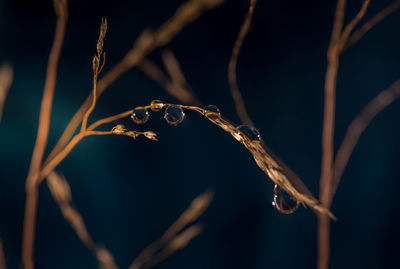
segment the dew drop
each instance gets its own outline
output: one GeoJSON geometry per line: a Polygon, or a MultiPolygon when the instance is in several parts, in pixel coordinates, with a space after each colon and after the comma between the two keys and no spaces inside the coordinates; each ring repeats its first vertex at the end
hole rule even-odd
{"type": "Polygon", "coordinates": [[[212,112],[210,113],[214,113],[219,115],[221,114],[219,108],[217,106],[213,105],[207,105],[204,109],[206,114],[212,112]]]}
{"type": "Polygon", "coordinates": [[[150,109],[155,112],[160,111],[164,106],[163,102],[159,100],[152,100],[150,104],[150,109]]]}
{"type": "Polygon", "coordinates": [[[239,130],[247,136],[250,140],[255,141],[260,141],[261,139],[260,133],[258,131],[255,127],[246,125],[242,125],[238,127],[239,130]]]}
{"type": "Polygon", "coordinates": [[[181,123],[183,120],[185,116],[185,114],[182,108],[177,106],[171,105],[172,106],[168,106],[165,111],[164,117],[168,124],[175,125],[175,126],[181,123]]]}
{"type": "Polygon", "coordinates": [[[131,114],[131,119],[137,124],[143,124],[147,122],[149,118],[149,113],[147,109],[142,107],[139,107],[134,109],[132,115],[131,114]]]}
{"type": "Polygon", "coordinates": [[[272,204],[275,208],[277,210],[281,213],[286,214],[290,214],[296,211],[299,205],[299,202],[291,196],[285,191],[277,185],[274,186],[273,195],[273,199],[272,204]]]}

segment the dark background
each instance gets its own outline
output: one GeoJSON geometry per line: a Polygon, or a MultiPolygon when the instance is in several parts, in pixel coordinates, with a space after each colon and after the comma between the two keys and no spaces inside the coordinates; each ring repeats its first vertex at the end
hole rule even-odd
{"type": "MultiPolygon", "coordinates": [[[[216,196],[209,209],[201,219],[206,229],[188,247],[176,253],[156,268],[316,268],[316,218],[311,210],[301,208],[293,215],[281,215],[271,205],[273,184],[257,166],[249,153],[229,135],[196,114],[190,113],[178,127],[164,123],[161,113],[153,113],[146,126],[136,126],[130,121],[125,122],[130,129],[155,131],[159,137],[159,143],[141,137],[134,141],[121,136],[91,137],[81,142],[58,168],[66,177],[71,185],[74,202],[79,209],[93,238],[111,250],[120,268],[126,268],[144,247],[160,236],[195,197],[209,187],[214,187],[216,196]]],[[[321,151],[321,134],[324,78],[326,66],[325,55],[329,40],[336,1],[260,0],[256,8],[252,28],[239,58],[238,81],[249,113],[266,142],[302,179],[314,194],[318,193],[321,151]]],[[[0,231],[9,268],[16,268],[20,265],[23,216],[25,195],[24,185],[35,140],[47,60],[53,37],[55,18],[51,1],[0,0],[0,62],[8,61],[14,64],[15,79],[5,104],[0,130],[0,231]]],[[[391,268],[399,266],[398,253],[400,216],[399,179],[400,130],[399,125],[400,104],[398,101],[378,115],[362,136],[346,169],[332,208],[339,221],[332,224],[332,251],[331,268],[391,268]]],[[[140,32],[148,26],[155,28],[171,16],[182,1],[87,1],[70,1],[70,16],[60,62],[47,152],[53,147],[69,120],[91,90],[92,75],[91,58],[94,53],[101,16],[107,16],[110,25],[104,46],[108,56],[105,71],[111,68],[129,49],[140,32]]],[[[231,1],[207,13],[177,36],[169,46],[175,53],[189,82],[204,103],[217,105],[226,117],[238,123],[227,81],[227,67],[234,41],[248,6],[248,1],[231,1]]],[[[400,63],[400,13],[395,13],[381,23],[341,57],[337,94],[336,147],[341,142],[347,126],[365,104],[399,77],[400,63]]],[[[64,218],[45,184],[41,184],[35,250],[37,268],[97,268],[96,260],[80,241],[64,218]]],[[[172,102],[178,102],[135,67],[110,87],[101,98],[91,120],[118,113],[156,99],[172,102]]],[[[366,15],[367,19],[393,1],[374,0],[366,15]]],[[[346,22],[355,15],[363,1],[348,1],[346,22]]],[[[149,58],[160,63],[160,50],[156,50],[149,58]]]]}

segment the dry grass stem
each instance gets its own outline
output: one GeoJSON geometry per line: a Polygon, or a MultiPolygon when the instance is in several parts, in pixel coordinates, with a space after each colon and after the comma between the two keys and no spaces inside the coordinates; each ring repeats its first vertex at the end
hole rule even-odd
{"type": "Polygon", "coordinates": [[[40,184],[52,171],[54,169],[65,159],[74,148],[83,138],[94,135],[122,135],[130,137],[134,139],[141,135],[151,140],[157,141],[157,136],[154,132],[150,131],[140,132],[131,130],[127,130],[123,125],[119,124],[120,125],[115,126],[109,131],[101,131],[87,130],[78,134],[71,139],[71,141],[66,145],[62,151],[58,153],[55,157],[47,162],[41,170],[38,176],[38,183],[40,184]]]}
{"type": "Polygon", "coordinates": [[[169,94],[177,98],[181,102],[185,104],[195,105],[202,106],[202,104],[196,96],[192,88],[188,84],[184,75],[181,69],[178,61],[175,56],[171,50],[165,50],[161,55],[165,67],[171,79],[172,87],[166,88],[169,94]]]}
{"type": "MultiPolygon", "coordinates": [[[[314,197],[298,177],[279,160],[275,156],[266,146],[262,140],[252,140],[238,128],[241,126],[236,126],[231,123],[222,117],[220,114],[208,111],[200,107],[175,104],[162,103],[163,106],[177,106],[189,110],[196,111],[205,117],[214,124],[218,126],[225,131],[231,134],[232,137],[245,146],[252,155],[257,165],[272,181],[286,191],[290,195],[296,199],[305,206],[307,205],[317,212],[328,216],[333,219],[336,219],[334,215],[314,197]]],[[[150,105],[142,107],[150,110],[150,105]]]]}
{"type": "Polygon", "coordinates": [[[5,269],[7,268],[6,264],[6,260],[5,258],[3,244],[1,238],[0,241],[0,269],[5,269]]]}
{"type": "MultiPolygon", "coordinates": [[[[153,32],[145,31],[138,37],[133,47],[125,56],[125,57],[110,70],[104,76],[98,83],[97,88],[97,98],[107,89],[107,87],[111,84],[128,70],[135,66],[145,58],[150,53],[155,49],[159,47],[164,46],[170,42],[186,25],[194,21],[205,12],[216,7],[221,4],[224,0],[189,0],[189,1],[182,3],[173,16],[157,29],[153,32]]],[[[63,134],[50,154],[50,158],[54,157],[69,141],[82,120],[83,117],[92,102],[92,95],[90,95],[75,114],[66,128],[63,134]]]]}
{"type": "Polygon", "coordinates": [[[174,82],[166,75],[161,71],[159,67],[148,59],[145,59],[139,63],[138,66],[146,75],[157,83],[166,90],[166,92],[176,98],[183,103],[187,102],[191,104],[201,104],[201,102],[193,95],[194,94],[182,85],[174,82]]]}
{"type": "Polygon", "coordinates": [[[236,72],[238,57],[245,38],[249,32],[254,11],[257,0],[250,0],[250,5],[247,13],[240,30],[232,51],[232,55],[228,67],[228,76],[231,94],[235,105],[236,111],[242,123],[248,125],[254,126],[253,122],[248,115],[243,99],[238,87],[236,72]]]}
{"type": "Polygon", "coordinates": [[[338,46],[339,46],[338,51],[339,55],[341,53],[345,45],[346,44],[351,33],[360,21],[365,15],[368,7],[370,3],[370,0],[365,0],[360,10],[357,14],[347,25],[344,29],[341,35],[340,40],[338,46]]]}
{"type": "Polygon", "coordinates": [[[378,94],[374,99],[370,101],[358,115],[354,119],[350,124],[343,140],[338,150],[334,164],[333,171],[333,178],[332,180],[330,204],[334,196],[345,168],[354,149],[361,135],[366,128],[375,117],[379,113],[393,102],[400,97],[400,80],[397,80],[387,89],[378,94]]]}
{"type": "Polygon", "coordinates": [[[400,9],[400,1],[398,0],[385,8],[378,13],[365,23],[358,29],[353,32],[349,38],[347,44],[346,44],[344,49],[346,49],[352,46],[356,43],[370,30],[377,24],[390,15],[400,9]]]}
{"type": "Polygon", "coordinates": [[[98,259],[101,268],[117,269],[118,268],[111,253],[107,249],[103,248],[99,248],[94,242],[88,232],[83,219],[81,215],[78,210],[74,207],[72,203],[72,199],[70,187],[65,177],[56,172],[51,172],[47,177],[47,183],[50,190],[52,196],[55,200],[59,206],[65,219],[69,222],[71,226],[79,238],[82,242],[98,259]]]}
{"type": "Polygon", "coordinates": [[[26,199],[23,237],[22,250],[22,257],[25,269],[34,269],[33,254],[34,240],[38,193],[38,177],[43,158],[49,132],[51,109],[54,94],[56,79],[58,62],[64,38],[67,19],[68,15],[67,4],[67,0],[54,0],[54,5],[57,17],[57,21],[54,39],[49,58],[47,67],[46,78],[40,113],[37,137],[26,182],[26,190],[27,194],[26,199]]]}
{"type": "Polygon", "coordinates": [[[85,131],[86,129],[88,119],[91,113],[94,109],[96,104],[97,94],[96,95],[97,89],[97,83],[98,77],[104,66],[105,62],[105,51],[103,54],[103,48],[104,40],[107,30],[107,20],[106,18],[102,18],[99,37],[97,43],[96,50],[97,54],[93,57],[93,91],[92,95],[93,97],[91,105],[85,114],[83,118],[81,128],[81,132],[85,131]]]}
{"type": "Polygon", "coordinates": [[[190,241],[193,238],[199,234],[201,230],[200,225],[193,225],[186,229],[184,229],[187,225],[197,220],[207,209],[213,198],[213,191],[207,189],[207,191],[195,198],[190,205],[168,229],[163,235],[163,236],[145,248],[133,262],[129,268],[130,269],[148,268],[154,266],[171,255],[178,250],[184,248],[190,241]]]}
{"type": "MultiPolygon", "coordinates": [[[[324,108],[324,112],[322,136],[322,158],[319,197],[324,206],[329,208],[331,199],[332,189],[331,191],[333,173],[334,151],[334,132],[335,114],[336,92],[336,86],[339,64],[339,57],[345,46],[351,33],[360,20],[364,17],[370,0],[364,0],[362,7],[355,17],[349,23],[342,31],[346,4],[346,0],[338,0],[331,38],[327,53],[327,58],[328,62],[325,80],[324,108]]],[[[318,269],[326,269],[329,267],[330,245],[330,222],[326,215],[318,215],[318,269]]]]}
{"type": "Polygon", "coordinates": [[[5,63],[0,66],[0,121],[1,123],[3,109],[4,105],[7,95],[12,83],[13,77],[13,69],[11,65],[6,63],[5,63]]]}

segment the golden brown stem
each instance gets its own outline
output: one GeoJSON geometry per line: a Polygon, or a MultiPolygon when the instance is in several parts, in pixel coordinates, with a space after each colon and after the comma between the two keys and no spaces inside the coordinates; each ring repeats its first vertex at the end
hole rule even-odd
{"type": "MultiPolygon", "coordinates": [[[[216,7],[225,0],[191,0],[181,4],[173,16],[162,25],[155,32],[144,31],[138,38],[132,49],[125,55],[123,59],[112,68],[103,78],[99,80],[97,87],[97,98],[106,90],[106,88],[127,71],[138,64],[143,59],[152,51],[160,46],[164,46],[170,42],[185,26],[198,18],[202,14],[208,10],[216,7]]],[[[84,115],[92,101],[92,93],[85,101],[74,115],[64,132],[49,156],[49,159],[53,158],[68,142],[81,122],[84,115]]]]}
{"type": "Polygon", "coordinates": [[[33,255],[36,213],[37,209],[38,189],[38,176],[48,138],[50,122],[51,108],[54,94],[56,79],[58,62],[64,38],[67,19],[67,0],[54,0],[54,5],[57,16],[57,21],[55,35],[47,66],[46,78],[40,113],[37,137],[26,182],[26,204],[24,224],[22,251],[22,257],[24,265],[26,269],[34,269],[33,255]]]}
{"type": "MultiPolygon", "coordinates": [[[[363,17],[371,0],[364,0],[362,7],[358,13],[342,31],[346,4],[346,0],[338,0],[335,16],[333,29],[330,42],[328,49],[327,56],[328,65],[325,79],[324,114],[322,136],[322,158],[320,184],[319,198],[323,205],[328,208],[331,195],[331,186],[333,171],[334,149],[334,134],[335,114],[336,92],[336,86],[339,64],[339,57],[346,43],[351,32],[357,24],[363,17]]],[[[318,269],[327,269],[329,266],[330,250],[330,227],[329,218],[324,215],[318,215],[318,269]]]]}
{"type": "Polygon", "coordinates": [[[98,127],[98,126],[115,121],[119,119],[127,117],[133,113],[133,110],[128,110],[128,111],[115,115],[105,118],[101,119],[90,125],[87,129],[87,130],[91,131],[98,127]]]}
{"type": "Polygon", "coordinates": [[[362,111],[356,116],[350,124],[343,140],[338,150],[333,167],[333,177],[331,185],[331,194],[329,204],[331,203],[335,194],[344,170],[355,147],[361,135],[376,115],[388,106],[394,101],[400,97],[400,80],[397,80],[388,88],[380,93],[364,107],[362,111]]]}
{"type": "MultiPolygon", "coordinates": [[[[152,243],[144,249],[132,263],[129,269],[148,268],[163,260],[177,250],[176,245],[178,244],[173,244],[176,248],[168,247],[174,240],[188,242],[199,233],[188,232],[190,233],[184,233],[187,231],[193,231],[193,226],[181,232],[188,224],[198,219],[205,211],[213,198],[213,191],[209,190],[194,199],[191,204],[166,231],[162,236],[162,237],[152,243]],[[147,264],[147,266],[143,265],[147,264]]],[[[180,248],[184,247],[181,243],[180,248]]],[[[196,231],[200,231],[197,228],[196,231]]]]}
{"type": "Polygon", "coordinates": [[[252,121],[248,115],[243,99],[238,87],[236,72],[238,58],[243,42],[249,31],[255,7],[257,0],[250,0],[250,5],[247,13],[240,30],[232,51],[232,55],[228,67],[228,78],[230,86],[231,95],[235,104],[236,111],[242,123],[243,124],[254,126],[252,121]]]}
{"type": "Polygon", "coordinates": [[[7,268],[6,263],[4,252],[2,240],[0,238],[0,269],[5,269],[7,268]]]}
{"type": "Polygon", "coordinates": [[[38,184],[39,184],[48,176],[50,172],[58,166],[68,155],[77,144],[85,137],[92,135],[109,135],[113,133],[110,131],[86,131],[78,134],[64,147],[64,149],[60,152],[43,167],[38,177],[38,184]]]}
{"type": "Polygon", "coordinates": [[[374,16],[362,26],[357,30],[353,32],[349,38],[347,44],[345,45],[345,49],[346,49],[352,46],[356,43],[370,30],[377,24],[385,18],[396,11],[400,9],[400,2],[399,0],[386,7],[374,16]]]}
{"type": "MultiPolygon", "coordinates": [[[[331,173],[334,151],[333,146],[335,111],[335,97],[336,81],[339,63],[339,55],[338,44],[340,39],[343,26],[344,16],[345,12],[346,0],[338,0],[335,15],[331,38],[327,53],[327,59],[328,63],[325,80],[324,108],[324,112],[322,136],[322,157],[320,183],[320,187],[319,198],[323,205],[327,205],[327,198],[329,195],[329,191],[328,187],[331,179],[331,173]]],[[[327,269],[329,265],[330,252],[329,231],[329,219],[326,215],[318,214],[318,238],[317,242],[318,246],[318,260],[317,264],[319,269],[327,269]]]]}
{"type": "Polygon", "coordinates": [[[370,3],[370,0],[365,0],[360,10],[357,14],[347,25],[344,29],[341,35],[338,46],[339,46],[338,51],[339,49],[339,54],[341,53],[345,45],[346,44],[351,33],[354,29],[356,26],[364,16],[370,3]]]}
{"type": "Polygon", "coordinates": [[[0,120],[1,122],[3,108],[5,101],[6,98],[13,79],[13,69],[11,65],[6,63],[0,66],[0,120]]]}
{"type": "Polygon", "coordinates": [[[181,69],[178,61],[175,56],[171,50],[165,50],[161,55],[165,67],[171,79],[170,86],[165,88],[167,92],[176,98],[180,101],[185,104],[197,105],[198,106],[203,106],[202,104],[196,96],[193,90],[189,85],[181,69]]]}

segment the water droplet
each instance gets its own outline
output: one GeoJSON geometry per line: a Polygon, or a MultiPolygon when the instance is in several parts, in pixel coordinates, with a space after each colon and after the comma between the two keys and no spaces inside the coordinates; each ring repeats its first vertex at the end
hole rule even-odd
{"type": "Polygon", "coordinates": [[[247,136],[250,140],[255,141],[260,141],[261,139],[260,133],[258,131],[255,127],[246,125],[242,125],[238,127],[239,130],[247,136]]]}
{"type": "Polygon", "coordinates": [[[147,122],[149,118],[149,113],[147,109],[142,107],[138,107],[134,109],[132,115],[131,114],[131,119],[137,124],[143,124],[147,122]]]}
{"type": "Polygon", "coordinates": [[[213,105],[207,105],[204,109],[206,114],[212,112],[210,113],[214,113],[219,115],[221,114],[219,108],[217,106],[213,105]]]}
{"type": "Polygon", "coordinates": [[[276,208],[275,209],[284,214],[290,214],[297,210],[298,206],[299,206],[299,202],[291,196],[285,191],[277,185],[274,186],[272,205],[276,208]]]}
{"type": "Polygon", "coordinates": [[[183,120],[185,116],[185,114],[182,108],[177,106],[171,105],[172,106],[168,106],[165,111],[164,117],[168,124],[175,125],[175,126],[181,123],[183,120]]]}
{"type": "Polygon", "coordinates": [[[155,112],[160,111],[163,107],[164,105],[162,101],[158,100],[155,100],[151,101],[150,105],[150,109],[155,112]]]}

